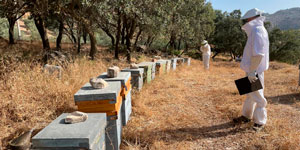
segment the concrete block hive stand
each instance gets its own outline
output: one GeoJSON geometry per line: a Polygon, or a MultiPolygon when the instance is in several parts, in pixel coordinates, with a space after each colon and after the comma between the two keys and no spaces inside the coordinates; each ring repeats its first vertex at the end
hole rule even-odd
{"type": "Polygon", "coordinates": [[[74,124],[64,124],[64,118],[69,114],[65,113],[53,121],[45,128],[32,138],[32,144],[33,150],[79,150],[83,149],[90,150],[105,150],[105,137],[106,117],[106,113],[89,113],[86,121],[74,124]]]}

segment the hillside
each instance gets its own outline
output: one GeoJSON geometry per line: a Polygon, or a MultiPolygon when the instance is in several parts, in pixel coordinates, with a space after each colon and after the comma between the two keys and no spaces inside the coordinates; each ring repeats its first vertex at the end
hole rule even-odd
{"type": "Polygon", "coordinates": [[[300,29],[300,7],[295,7],[297,8],[293,8],[284,10],[277,11],[277,12],[273,14],[267,15],[267,21],[270,21],[272,25],[272,27],[277,27],[283,30],[294,29],[300,29]]]}
{"type": "MultiPolygon", "coordinates": [[[[300,133],[300,94],[297,88],[298,80],[298,67],[272,61],[270,70],[266,72],[266,96],[269,102],[268,109],[269,120],[266,128],[262,132],[256,133],[251,130],[251,124],[235,126],[231,123],[232,118],[237,117],[240,113],[245,96],[239,96],[233,81],[238,78],[243,77],[244,73],[239,68],[239,64],[235,62],[229,62],[223,58],[215,62],[212,62],[210,71],[204,71],[201,61],[193,60],[191,67],[183,66],[167,75],[158,76],[151,84],[146,84],[141,92],[133,94],[133,113],[128,125],[124,128],[123,133],[122,149],[180,149],[184,150],[193,149],[291,149],[299,149],[300,133]]],[[[41,66],[33,61],[16,62],[9,64],[10,69],[6,70],[0,82],[1,99],[0,108],[0,132],[0,148],[5,149],[8,141],[19,134],[31,128],[41,129],[62,113],[76,110],[73,98],[75,92],[92,77],[101,74],[109,66],[115,64],[123,68],[128,65],[123,57],[120,61],[112,60],[113,54],[99,47],[98,61],[90,61],[83,57],[77,57],[74,62],[65,67],[61,80],[42,73],[41,66]]],[[[12,50],[27,49],[31,52],[25,52],[27,57],[41,49],[41,44],[25,42],[9,47],[14,56],[19,55],[12,50]]],[[[138,61],[150,60],[147,56],[136,54],[138,61]]],[[[64,50],[72,50],[72,46],[64,45],[64,50]]],[[[3,42],[0,49],[8,49],[3,42]]],[[[0,64],[3,66],[4,61],[0,64]]]]}

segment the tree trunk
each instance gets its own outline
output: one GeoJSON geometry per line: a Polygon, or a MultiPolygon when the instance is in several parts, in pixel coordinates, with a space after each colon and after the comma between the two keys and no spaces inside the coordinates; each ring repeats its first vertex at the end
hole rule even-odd
{"type": "Polygon", "coordinates": [[[71,36],[73,40],[74,43],[77,43],[77,41],[72,28],[73,28],[73,25],[71,29],[70,27],[71,36]]]}
{"type": "Polygon", "coordinates": [[[118,16],[117,28],[116,39],[116,43],[115,46],[116,44],[115,49],[115,59],[119,59],[119,45],[121,30],[121,14],[122,13],[118,12],[119,18],[118,16]]]}
{"type": "Polygon", "coordinates": [[[181,39],[179,39],[178,42],[177,50],[180,50],[181,46],[181,39]]]}
{"type": "Polygon", "coordinates": [[[7,19],[9,23],[9,44],[15,44],[14,37],[14,27],[16,20],[16,18],[14,17],[8,17],[7,19]]]}
{"type": "Polygon", "coordinates": [[[131,40],[133,36],[134,32],[136,28],[136,23],[134,19],[131,19],[130,27],[130,29],[128,24],[127,23],[126,32],[126,38],[127,54],[127,60],[130,64],[131,60],[131,40]]]}
{"type": "Polygon", "coordinates": [[[78,28],[77,39],[77,54],[80,54],[81,48],[81,38],[82,28],[78,28]]]}
{"type": "Polygon", "coordinates": [[[95,55],[97,50],[96,43],[96,39],[94,33],[92,31],[88,31],[89,36],[90,40],[90,45],[91,47],[89,56],[90,56],[93,61],[95,59],[95,55]]]}
{"type": "Polygon", "coordinates": [[[87,42],[87,32],[83,29],[82,33],[84,44],[88,43],[87,42]]]}
{"type": "Polygon", "coordinates": [[[125,31],[127,27],[127,22],[126,17],[123,17],[123,24],[121,33],[122,37],[121,40],[121,44],[124,45],[125,43],[125,39],[126,39],[125,35],[125,31]]]}
{"type": "Polygon", "coordinates": [[[49,49],[50,51],[50,44],[48,38],[46,29],[44,25],[44,21],[40,16],[36,16],[35,18],[34,16],[34,21],[38,31],[42,40],[44,50],[48,51],[49,49]]]}
{"type": "Polygon", "coordinates": [[[60,51],[61,49],[61,43],[63,35],[64,24],[63,21],[60,21],[59,29],[59,33],[57,37],[56,43],[56,47],[57,51],[60,51]]]}
{"type": "Polygon", "coordinates": [[[136,37],[134,45],[137,46],[137,43],[140,36],[142,32],[142,29],[140,29],[136,37]]]}

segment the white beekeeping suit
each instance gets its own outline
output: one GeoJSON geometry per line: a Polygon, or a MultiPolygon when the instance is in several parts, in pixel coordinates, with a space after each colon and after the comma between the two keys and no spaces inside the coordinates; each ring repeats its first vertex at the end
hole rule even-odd
{"type": "Polygon", "coordinates": [[[211,52],[211,48],[207,41],[205,40],[201,43],[201,47],[200,49],[202,53],[203,62],[204,66],[205,69],[209,69],[209,64],[211,52]]]}
{"type": "MultiPolygon", "coordinates": [[[[257,80],[256,74],[261,82],[264,88],[264,73],[269,67],[269,42],[267,30],[265,29],[264,24],[265,17],[261,16],[263,12],[257,9],[251,9],[241,18],[247,22],[242,28],[247,34],[248,39],[244,50],[242,60],[240,65],[241,69],[245,71],[247,75],[250,82],[253,82],[257,80]]],[[[266,124],[267,120],[267,112],[266,108],[267,102],[264,96],[264,89],[258,91],[252,92],[248,94],[243,106],[242,116],[233,121],[238,122],[238,119],[240,119],[244,122],[249,122],[252,118],[254,122],[253,129],[258,130],[262,129],[265,124],[266,124]]]]}

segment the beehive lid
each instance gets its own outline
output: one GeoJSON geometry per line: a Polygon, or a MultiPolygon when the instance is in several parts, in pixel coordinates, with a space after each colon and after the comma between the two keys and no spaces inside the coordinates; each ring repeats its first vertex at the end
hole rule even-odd
{"type": "Polygon", "coordinates": [[[155,62],[142,62],[137,65],[139,66],[150,66],[151,64],[151,66],[155,65],[155,62]]]}
{"type": "Polygon", "coordinates": [[[131,72],[133,74],[143,74],[144,73],[144,69],[142,68],[135,69],[125,68],[126,69],[122,69],[121,72],[131,72]]]}
{"type": "Polygon", "coordinates": [[[106,81],[120,81],[123,86],[125,86],[126,82],[130,79],[131,75],[131,72],[119,72],[118,76],[114,78],[109,78],[108,79],[107,74],[106,72],[97,77],[100,78],[101,78],[105,80],[106,81]]]}
{"type": "Polygon", "coordinates": [[[118,95],[121,89],[121,84],[118,82],[108,82],[108,86],[106,88],[102,89],[93,89],[90,83],[86,83],[74,96],[75,103],[76,102],[83,101],[100,100],[117,100],[118,95]]]}
{"type": "Polygon", "coordinates": [[[32,139],[33,148],[79,148],[94,149],[94,145],[95,147],[99,141],[97,140],[105,133],[106,121],[106,113],[88,113],[88,119],[83,122],[72,124],[65,124],[64,119],[69,113],[65,113],[61,115],[36,135],[32,139]]]}
{"type": "Polygon", "coordinates": [[[160,64],[166,64],[168,62],[165,60],[159,60],[155,63],[160,64]]]}

